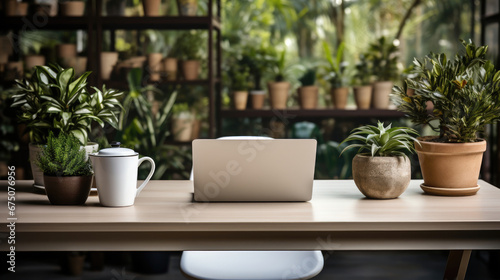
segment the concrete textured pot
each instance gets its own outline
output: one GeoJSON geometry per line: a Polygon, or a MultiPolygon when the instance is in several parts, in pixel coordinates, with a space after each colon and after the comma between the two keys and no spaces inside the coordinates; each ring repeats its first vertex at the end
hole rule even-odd
{"type": "Polygon", "coordinates": [[[48,176],[44,174],[45,191],[49,200],[51,204],[58,205],[80,205],[85,203],[89,195],[91,187],[92,181],[93,176],[48,176]]]}
{"type": "Polygon", "coordinates": [[[369,109],[371,105],[372,95],[372,87],[373,86],[370,85],[366,86],[357,86],[353,87],[354,96],[357,107],[357,109],[369,109]]]}
{"type": "Polygon", "coordinates": [[[353,178],[356,185],[361,192],[368,198],[383,199],[391,199],[399,197],[407,188],[411,179],[411,160],[404,156],[380,157],[371,157],[370,155],[362,154],[357,154],[354,158],[352,163],[353,178]]]}
{"type": "Polygon", "coordinates": [[[349,91],[349,88],[345,87],[340,87],[342,88],[331,88],[331,99],[335,109],[340,109],[342,110],[346,108],[348,95],[349,91]]]}
{"type": "Polygon", "coordinates": [[[314,109],[317,107],[318,99],[318,87],[316,86],[302,86],[304,87],[299,87],[297,90],[299,98],[300,107],[303,109],[314,109]]]}
{"type": "Polygon", "coordinates": [[[233,94],[233,98],[235,109],[240,110],[245,110],[247,105],[248,95],[248,91],[234,91],[233,94]]]}
{"type": "Polygon", "coordinates": [[[479,190],[478,180],[482,161],[483,154],[486,149],[487,144],[485,140],[481,139],[477,142],[469,143],[446,143],[432,142],[435,136],[417,137],[421,145],[415,144],[415,148],[418,156],[424,182],[421,186],[424,191],[429,194],[450,196],[473,195],[479,190]]]}
{"type": "Polygon", "coordinates": [[[193,124],[194,119],[189,115],[190,116],[184,116],[180,115],[182,116],[177,116],[172,118],[172,133],[175,141],[183,142],[187,142],[192,140],[191,138],[192,134],[193,124]]]}
{"type": "Polygon", "coordinates": [[[378,109],[388,109],[389,105],[390,97],[391,91],[392,93],[393,82],[391,81],[379,81],[381,82],[377,82],[373,83],[373,96],[372,98],[373,108],[378,109]]]}
{"type": "Polygon", "coordinates": [[[268,89],[269,91],[271,108],[276,109],[286,109],[288,96],[289,95],[290,83],[286,81],[281,81],[283,82],[269,82],[268,85],[268,89]]]}
{"type": "Polygon", "coordinates": [[[252,90],[250,92],[252,104],[252,109],[262,109],[264,104],[266,91],[262,90],[252,90]]]}

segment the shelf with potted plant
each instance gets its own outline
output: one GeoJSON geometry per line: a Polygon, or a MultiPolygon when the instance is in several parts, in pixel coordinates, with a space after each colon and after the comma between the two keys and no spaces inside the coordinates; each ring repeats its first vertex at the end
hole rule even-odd
{"type": "Polygon", "coordinates": [[[278,116],[288,116],[291,118],[336,118],[340,117],[357,118],[401,118],[405,116],[405,114],[394,109],[368,109],[364,110],[350,109],[349,108],[345,109],[320,108],[314,109],[301,109],[297,107],[290,107],[292,108],[280,109],[276,109],[266,108],[257,110],[253,109],[242,110],[228,109],[221,110],[220,117],[231,118],[270,118],[278,116]]]}

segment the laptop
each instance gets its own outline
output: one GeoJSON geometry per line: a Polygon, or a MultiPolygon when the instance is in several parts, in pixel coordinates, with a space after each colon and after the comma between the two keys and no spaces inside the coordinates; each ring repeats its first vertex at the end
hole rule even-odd
{"type": "Polygon", "coordinates": [[[314,175],[317,143],[315,139],[255,139],[247,140],[197,139],[192,142],[193,154],[193,167],[194,201],[209,202],[225,201],[229,202],[250,201],[258,202],[269,201],[307,201],[311,200],[314,175]]]}

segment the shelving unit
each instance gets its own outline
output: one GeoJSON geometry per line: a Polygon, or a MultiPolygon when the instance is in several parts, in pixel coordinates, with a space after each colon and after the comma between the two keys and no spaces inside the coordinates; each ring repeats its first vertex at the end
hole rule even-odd
{"type": "Polygon", "coordinates": [[[87,0],[86,15],[81,17],[34,17],[30,15],[26,17],[3,17],[0,29],[4,31],[11,30],[17,35],[21,32],[35,30],[86,30],[88,34],[88,44],[87,48],[88,58],[87,70],[94,72],[89,79],[90,84],[100,86],[104,83],[109,87],[124,89],[128,86],[123,81],[102,81],[100,77],[100,54],[102,50],[103,34],[105,30],[110,30],[114,37],[114,30],[141,30],[150,29],[173,30],[188,30],[195,29],[208,31],[208,74],[207,79],[191,81],[180,80],[176,81],[165,81],[155,82],[155,84],[166,85],[184,85],[203,86],[207,87],[207,93],[209,100],[209,137],[213,139],[216,135],[216,114],[220,109],[221,73],[221,25],[220,21],[221,15],[220,0],[207,0],[207,16],[176,16],[142,17],[102,16],[103,0],[87,0]]]}

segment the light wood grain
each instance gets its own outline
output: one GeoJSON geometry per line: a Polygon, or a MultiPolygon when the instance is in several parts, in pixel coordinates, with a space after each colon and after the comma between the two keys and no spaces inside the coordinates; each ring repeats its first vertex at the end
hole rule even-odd
{"type": "MultiPolygon", "coordinates": [[[[309,202],[295,203],[202,203],[192,202],[192,183],[188,181],[151,181],[137,199],[134,206],[121,208],[100,207],[97,196],[91,197],[84,206],[51,206],[46,196],[32,193],[29,181],[18,181],[16,197],[16,237],[19,250],[160,250],[269,249],[279,249],[396,250],[450,249],[454,250],[473,249],[500,249],[500,190],[480,180],[481,189],[476,196],[460,197],[442,197],[425,195],[419,186],[421,181],[412,181],[407,191],[396,200],[373,200],[364,198],[351,180],[314,181],[313,199],[309,202]]],[[[0,210],[1,231],[5,233],[7,221],[6,184],[3,180],[0,202],[4,210],[0,210]]],[[[0,242],[0,248],[5,249],[5,242],[0,242]]]]}

